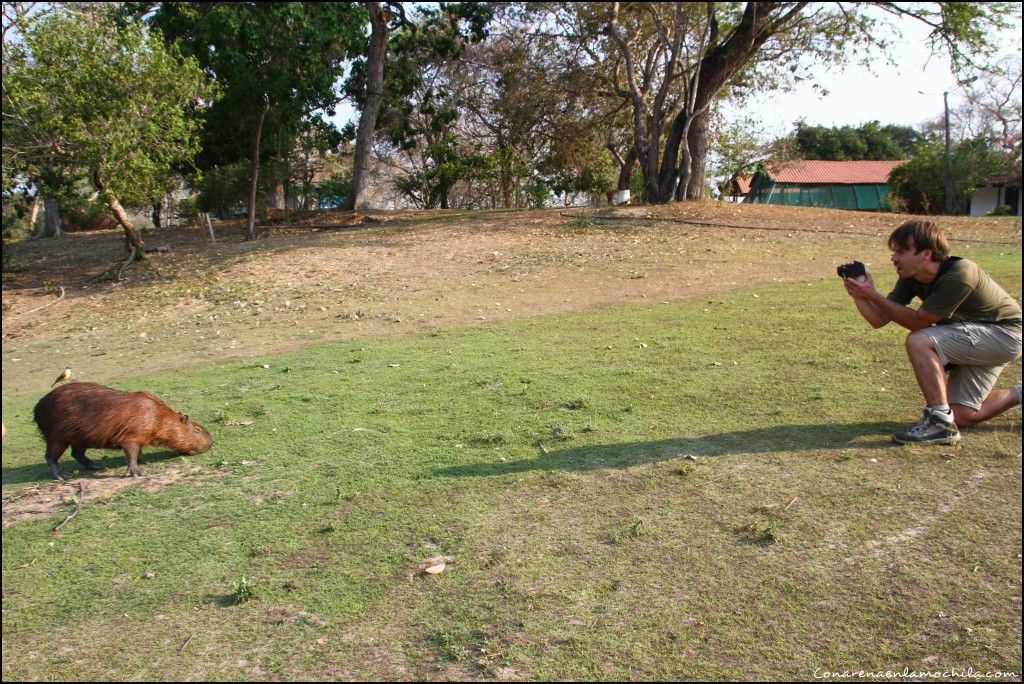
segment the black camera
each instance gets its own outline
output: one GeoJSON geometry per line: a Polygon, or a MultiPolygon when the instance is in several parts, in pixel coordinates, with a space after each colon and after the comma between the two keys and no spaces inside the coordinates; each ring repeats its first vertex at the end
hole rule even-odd
{"type": "Polygon", "coordinates": [[[840,278],[854,278],[866,275],[866,269],[864,264],[859,261],[853,261],[850,263],[842,264],[837,267],[837,272],[840,278]]]}

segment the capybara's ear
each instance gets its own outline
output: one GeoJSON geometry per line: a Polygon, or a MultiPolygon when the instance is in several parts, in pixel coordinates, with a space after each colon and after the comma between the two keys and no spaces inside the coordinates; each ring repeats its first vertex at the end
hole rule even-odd
{"type": "Polygon", "coordinates": [[[184,414],[181,414],[181,422],[183,423],[187,423],[189,419],[188,415],[184,414]]]}

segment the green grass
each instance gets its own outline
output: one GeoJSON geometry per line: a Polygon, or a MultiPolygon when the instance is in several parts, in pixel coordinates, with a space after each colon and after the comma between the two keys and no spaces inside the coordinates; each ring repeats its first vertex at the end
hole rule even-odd
{"type": "MultiPolygon", "coordinates": [[[[156,449],[142,472],[150,476],[189,464],[199,472],[158,492],[128,489],[101,503],[88,503],[59,533],[50,534],[60,515],[5,527],[3,550],[3,675],[15,679],[644,679],[811,678],[816,669],[965,669],[1021,672],[1021,477],[1019,408],[965,437],[962,448],[891,446],[889,434],[917,419],[920,402],[897,329],[870,330],[833,278],[804,284],[743,289],[706,300],[608,309],[415,335],[322,345],[291,354],[131,379],[118,387],[148,389],[207,425],[215,437],[212,451],[184,459],[156,449]],[[418,574],[422,561],[441,554],[452,559],[440,576],[418,574]]],[[[3,496],[48,480],[41,441],[30,422],[35,396],[4,396],[3,496]]],[[[1020,254],[980,249],[973,255],[1001,282],[1020,292],[1020,254]]],[[[98,452],[109,468],[124,469],[120,453],[98,452]]],[[[1004,371],[1001,387],[1020,380],[1019,362],[1004,371]]]]}

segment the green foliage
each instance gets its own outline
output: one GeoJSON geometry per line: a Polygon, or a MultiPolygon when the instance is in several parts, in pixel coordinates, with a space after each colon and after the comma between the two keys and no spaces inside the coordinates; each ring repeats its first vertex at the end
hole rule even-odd
{"type": "Polygon", "coordinates": [[[248,166],[244,161],[212,167],[205,171],[199,184],[200,193],[197,204],[197,209],[206,212],[212,213],[221,218],[229,218],[240,204],[244,204],[248,194],[249,186],[249,171],[248,166]]]}
{"type": "Polygon", "coordinates": [[[362,51],[366,13],[361,3],[251,2],[226,3],[164,2],[153,16],[151,23],[186,54],[195,58],[221,85],[223,96],[204,114],[202,135],[203,149],[198,163],[203,169],[248,158],[257,116],[265,101],[269,105],[261,143],[265,153],[274,153],[277,139],[293,140],[305,120],[315,109],[333,110],[338,98],[333,86],[343,73],[343,60],[362,51]]]}
{"type": "Polygon", "coordinates": [[[252,582],[248,580],[246,576],[242,576],[238,582],[236,582],[232,596],[234,603],[241,604],[256,598],[256,592],[252,582]]]}
{"type": "MultiPolygon", "coordinates": [[[[946,171],[944,142],[936,137],[919,145],[912,160],[892,170],[889,178],[890,200],[895,210],[915,213],[934,214],[943,213],[945,206],[945,185],[946,171]]],[[[1005,174],[1011,161],[1003,150],[992,148],[982,137],[955,144],[951,151],[952,185],[954,196],[953,206],[959,209],[969,200],[975,187],[985,184],[993,178],[1005,174]]]]}
{"type": "Polygon", "coordinates": [[[32,175],[48,168],[65,169],[90,179],[97,172],[124,203],[144,204],[166,191],[173,167],[191,159],[198,150],[197,123],[188,110],[210,100],[215,92],[195,61],[185,58],[134,22],[119,24],[99,9],[81,11],[67,5],[62,10],[27,27],[22,43],[4,67],[4,166],[32,175]]]}
{"type": "Polygon", "coordinates": [[[25,193],[5,193],[3,197],[2,208],[2,230],[4,239],[22,238],[31,234],[33,229],[28,220],[31,208],[31,198],[25,193]]]}
{"type": "Polygon", "coordinates": [[[793,156],[800,159],[842,161],[855,160],[897,160],[909,158],[915,149],[923,140],[923,136],[911,127],[898,125],[882,125],[877,121],[872,121],[857,127],[847,125],[840,127],[810,126],[800,120],[792,136],[793,156]]]}
{"type": "MultiPolygon", "coordinates": [[[[400,22],[393,16],[389,31],[388,55],[384,71],[384,96],[376,128],[404,160],[407,169],[396,181],[395,187],[416,206],[427,208],[448,208],[456,185],[487,177],[491,161],[480,145],[459,137],[454,130],[459,118],[463,99],[458,91],[459,58],[468,46],[486,37],[486,27],[493,11],[489,3],[443,3],[438,8],[419,7],[400,22]]],[[[366,101],[366,59],[355,61],[344,91],[361,106],[366,101]]]]}
{"type": "Polygon", "coordinates": [[[565,136],[551,141],[549,153],[539,166],[539,170],[544,176],[546,183],[555,194],[564,195],[567,201],[573,194],[582,193],[590,195],[601,195],[615,187],[616,174],[614,163],[607,149],[595,141],[593,136],[586,130],[577,129],[576,131],[565,130],[565,136]]]}
{"type": "Polygon", "coordinates": [[[347,170],[333,174],[328,178],[317,182],[315,188],[317,199],[317,206],[322,209],[329,208],[336,208],[342,206],[344,199],[352,192],[352,174],[351,170],[347,170]]]}
{"type": "Polygon", "coordinates": [[[68,193],[61,198],[60,208],[65,230],[84,230],[116,227],[114,220],[102,199],[95,194],[88,195],[68,193]]]}
{"type": "Polygon", "coordinates": [[[464,151],[459,145],[455,136],[449,133],[442,133],[437,137],[437,141],[425,148],[419,156],[423,166],[422,170],[413,170],[397,180],[394,186],[417,206],[425,208],[450,208],[449,196],[458,183],[489,178],[493,167],[493,160],[487,155],[480,153],[479,148],[464,151]]]}

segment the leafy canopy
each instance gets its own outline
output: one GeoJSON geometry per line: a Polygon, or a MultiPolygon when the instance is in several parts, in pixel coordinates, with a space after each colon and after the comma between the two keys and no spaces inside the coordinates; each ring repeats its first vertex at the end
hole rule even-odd
{"type": "Polygon", "coordinates": [[[301,129],[303,120],[318,109],[331,113],[339,98],[334,86],[343,73],[344,60],[365,50],[366,11],[360,3],[262,2],[217,3],[190,2],[164,2],[152,18],[152,24],[187,55],[193,56],[220,86],[224,96],[206,112],[203,130],[203,153],[199,163],[205,167],[247,158],[257,115],[264,104],[268,104],[266,128],[292,138],[301,129]]]}
{"type": "Polygon", "coordinates": [[[165,190],[172,167],[193,158],[199,149],[198,124],[190,112],[211,102],[216,90],[194,60],[185,57],[136,22],[116,22],[99,7],[80,12],[71,6],[27,26],[21,43],[5,60],[3,93],[4,185],[18,173],[30,173],[32,169],[60,167],[80,175],[99,175],[113,193],[129,204],[146,203],[165,190]]]}

